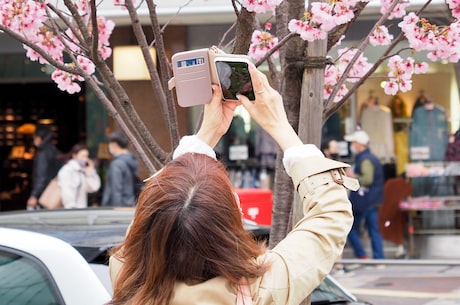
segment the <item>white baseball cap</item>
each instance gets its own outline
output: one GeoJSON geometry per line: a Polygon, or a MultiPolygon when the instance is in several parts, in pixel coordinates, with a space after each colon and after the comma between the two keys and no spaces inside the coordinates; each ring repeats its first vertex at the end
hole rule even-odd
{"type": "Polygon", "coordinates": [[[369,136],[368,135],[365,131],[361,130],[357,130],[359,131],[355,131],[353,134],[345,135],[344,139],[348,142],[355,142],[359,143],[363,145],[368,145],[370,140],[369,136]]]}

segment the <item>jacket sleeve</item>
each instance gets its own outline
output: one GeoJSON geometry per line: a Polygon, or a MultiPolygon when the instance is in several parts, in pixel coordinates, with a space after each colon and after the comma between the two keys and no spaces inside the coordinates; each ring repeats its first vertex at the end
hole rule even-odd
{"type": "Polygon", "coordinates": [[[110,201],[108,204],[111,206],[124,206],[123,199],[123,187],[124,189],[123,180],[123,165],[120,160],[113,160],[108,173],[110,177],[107,177],[110,182],[110,190],[111,192],[110,197],[110,201]]]}
{"type": "Polygon", "coordinates": [[[33,180],[33,185],[30,196],[33,197],[38,198],[42,193],[46,187],[47,185],[47,167],[49,166],[49,162],[47,160],[47,155],[42,152],[38,154],[37,154],[36,158],[34,161],[34,171],[33,176],[34,182],[33,180]]]}
{"type": "Polygon", "coordinates": [[[298,159],[292,162],[290,173],[295,187],[302,201],[304,217],[299,221],[291,232],[272,250],[257,259],[261,261],[265,261],[271,264],[270,269],[260,278],[251,284],[251,290],[255,304],[298,304],[302,301],[316,288],[329,272],[338,256],[342,251],[353,220],[351,205],[347,195],[347,188],[355,190],[359,187],[357,180],[345,176],[343,168],[349,165],[320,157],[313,156],[298,159]]]}
{"type": "Polygon", "coordinates": [[[95,169],[85,172],[86,190],[87,193],[92,193],[98,191],[101,185],[101,181],[99,176],[95,169]]]}
{"type": "Polygon", "coordinates": [[[72,208],[76,207],[77,194],[77,190],[79,186],[79,181],[78,172],[75,171],[67,164],[62,167],[58,173],[57,180],[59,185],[61,189],[61,195],[62,203],[64,208],[72,208]]]}

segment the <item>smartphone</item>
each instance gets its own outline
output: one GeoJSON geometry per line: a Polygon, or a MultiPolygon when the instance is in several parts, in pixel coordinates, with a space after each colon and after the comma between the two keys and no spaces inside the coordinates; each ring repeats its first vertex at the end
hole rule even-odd
{"type": "Polygon", "coordinates": [[[214,59],[218,80],[222,91],[223,99],[226,100],[237,100],[236,94],[240,94],[246,96],[251,101],[255,100],[255,96],[249,71],[249,59],[242,57],[220,57],[220,56],[214,59]]]}
{"type": "Polygon", "coordinates": [[[209,103],[211,99],[212,93],[209,57],[208,55],[209,49],[197,49],[199,50],[186,51],[174,54],[172,57],[172,65],[175,81],[176,95],[178,104],[183,107],[189,107],[209,103]]]}

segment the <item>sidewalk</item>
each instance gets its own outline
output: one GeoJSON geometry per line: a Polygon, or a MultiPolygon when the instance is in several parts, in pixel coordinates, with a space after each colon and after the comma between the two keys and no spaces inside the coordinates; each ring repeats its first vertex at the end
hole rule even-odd
{"type": "MultiPolygon", "coordinates": [[[[345,265],[351,272],[340,275],[333,275],[336,280],[352,293],[362,300],[369,302],[373,305],[460,305],[460,252],[458,258],[450,260],[442,258],[420,259],[408,259],[408,256],[398,259],[394,259],[398,248],[392,243],[384,242],[385,260],[356,260],[349,245],[344,249],[343,258],[345,265]],[[375,264],[383,262],[384,269],[377,268],[375,264]]],[[[365,235],[363,242],[367,254],[372,258],[372,253],[369,243],[365,235]]]]}
{"type": "MultiPolygon", "coordinates": [[[[341,276],[333,276],[337,281],[352,293],[356,295],[359,299],[367,301],[374,305],[460,305],[460,265],[452,266],[410,265],[386,265],[384,269],[379,269],[370,265],[349,265],[351,272],[341,276]]],[[[415,260],[399,260],[399,263],[409,262],[415,260]]]]}

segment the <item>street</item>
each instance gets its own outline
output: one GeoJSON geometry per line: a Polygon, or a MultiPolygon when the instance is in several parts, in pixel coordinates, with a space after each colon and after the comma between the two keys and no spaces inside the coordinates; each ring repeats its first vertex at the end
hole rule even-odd
{"type": "Polygon", "coordinates": [[[348,264],[350,271],[348,274],[334,277],[338,282],[351,292],[361,299],[369,302],[374,305],[460,305],[460,265],[434,265],[424,264],[423,261],[411,260],[394,260],[396,264],[392,265],[390,259],[383,269],[378,268],[371,264],[348,264]],[[405,262],[410,265],[404,265],[405,262]]]}

